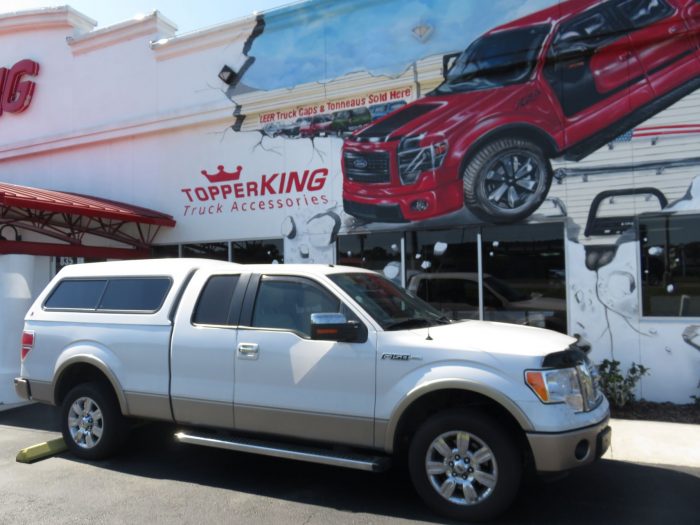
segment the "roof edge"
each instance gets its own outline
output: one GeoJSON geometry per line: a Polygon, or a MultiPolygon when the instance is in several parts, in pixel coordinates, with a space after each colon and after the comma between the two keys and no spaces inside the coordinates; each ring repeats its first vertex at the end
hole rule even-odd
{"type": "Polygon", "coordinates": [[[25,10],[0,14],[0,34],[5,33],[24,31],[36,31],[37,29],[66,27],[72,29],[75,36],[92,31],[97,25],[97,21],[66,5],[64,6],[25,10]]]}
{"type": "Polygon", "coordinates": [[[156,10],[147,15],[122,22],[83,34],[67,38],[67,42],[74,54],[79,54],[110,46],[139,37],[149,36],[156,39],[173,37],[177,31],[177,26],[159,11],[156,10]]]}

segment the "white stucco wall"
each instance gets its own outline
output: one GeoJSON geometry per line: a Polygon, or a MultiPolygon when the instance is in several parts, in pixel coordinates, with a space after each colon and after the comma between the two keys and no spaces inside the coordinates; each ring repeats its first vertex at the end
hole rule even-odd
{"type": "Polygon", "coordinates": [[[0,255],[0,410],[20,402],[14,391],[13,378],[18,376],[20,371],[20,340],[23,327],[24,316],[33,300],[48,282],[50,277],[50,258],[21,255],[0,255]]]}

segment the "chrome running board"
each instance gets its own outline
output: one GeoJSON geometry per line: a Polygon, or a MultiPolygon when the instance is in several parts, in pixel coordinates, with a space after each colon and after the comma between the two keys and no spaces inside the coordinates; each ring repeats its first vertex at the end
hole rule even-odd
{"type": "Polygon", "coordinates": [[[388,457],[372,456],[354,453],[338,453],[331,450],[321,449],[277,443],[267,442],[245,438],[233,437],[224,438],[190,434],[183,432],[178,432],[174,436],[179,442],[229,450],[252,453],[267,456],[315,463],[372,472],[382,472],[388,468],[390,462],[388,457]]]}

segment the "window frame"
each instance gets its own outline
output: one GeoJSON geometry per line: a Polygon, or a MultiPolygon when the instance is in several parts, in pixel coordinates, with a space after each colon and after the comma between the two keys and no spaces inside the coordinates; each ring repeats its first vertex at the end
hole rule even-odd
{"type": "MultiPolygon", "coordinates": [[[[643,280],[644,276],[643,272],[644,270],[642,262],[642,244],[643,242],[640,230],[640,220],[645,218],[665,216],[667,213],[655,213],[643,214],[635,218],[635,257],[637,272],[636,278],[638,283],[637,290],[638,314],[640,322],[655,322],[670,323],[682,321],[683,322],[700,322],[700,315],[692,316],[673,316],[651,315],[645,315],[644,310],[644,294],[643,289],[645,285],[643,280]]],[[[670,217],[696,217],[700,223],[700,213],[696,211],[690,211],[685,213],[672,213],[670,217]]],[[[700,235],[698,241],[700,243],[700,235]]]]}

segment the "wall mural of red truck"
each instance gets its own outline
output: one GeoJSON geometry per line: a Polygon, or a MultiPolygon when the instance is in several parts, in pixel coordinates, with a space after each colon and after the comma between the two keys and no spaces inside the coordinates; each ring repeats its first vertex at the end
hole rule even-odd
{"type": "Polygon", "coordinates": [[[421,98],[357,131],[345,140],[342,151],[343,199],[345,212],[366,221],[391,222],[419,221],[443,215],[466,207],[479,219],[490,223],[511,223],[525,219],[541,205],[548,193],[553,174],[550,159],[561,158],[576,162],[700,87],[700,0],[568,0],[493,29],[469,45],[445,71],[445,82],[421,98]]]}

